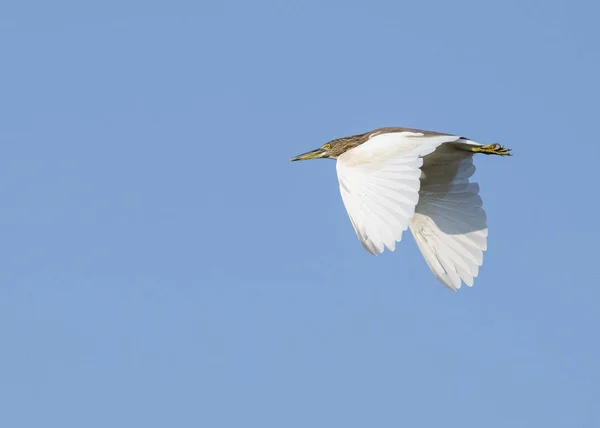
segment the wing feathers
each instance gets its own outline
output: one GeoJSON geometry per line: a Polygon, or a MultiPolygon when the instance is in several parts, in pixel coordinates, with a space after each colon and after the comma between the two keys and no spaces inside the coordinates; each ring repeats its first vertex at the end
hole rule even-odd
{"type": "Polygon", "coordinates": [[[343,201],[356,233],[364,247],[373,254],[383,252],[386,247],[391,251],[395,251],[395,243],[401,241],[403,232],[408,228],[410,219],[414,214],[418,202],[422,174],[420,169],[423,164],[422,157],[432,152],[441,144],[451,141],[455,141],[460,137],[445,135],[426,135],[416,132],[390,132],[372,136],[367,142],[346,152],[338,157],[337,172],[343,201]]]}
{"type": "Polygon", "coordinates": [[[461,154],[463,158],[457,158],[456,152],[441,151],[433,153],[430,163],[426,157],[422,170],[421,196],[410,225],[414,237],[427,263],[434,274],[444,285],[455,291],[460,288],[462,282],[472,287],[483,261],[483,253],[487,248],[487,233],[486,216],[477,183],[469,183],[468,179],[475,171],[470,153],[461,154]],[[449,153],[453,158],[444,160],[444,153],[449,153]],[[447,173],[454,170],[452,174],[447,173]]]}
{"type": "Polygon", "coordinates": [[[487,248],[487,233],[486,216],[477,183],[470,183],[469,179],[475,171],[471,152],[456,149],[453,144],[476,144],[456,136],[432,133],[428,134],[414,130],[406,131],[401,130],[372,134],[369,140],[339,156],[337,164],[337,172],[342,199],[356,234],[366,250],[375,255],[384,251],[386,247],[392,251],[406,229],[410,226],[416,242],[433,274],[445,285],[454,291],[460,288],[463,282],[469,286],[473,285],[483,261],[483,253],[487,248]]]}

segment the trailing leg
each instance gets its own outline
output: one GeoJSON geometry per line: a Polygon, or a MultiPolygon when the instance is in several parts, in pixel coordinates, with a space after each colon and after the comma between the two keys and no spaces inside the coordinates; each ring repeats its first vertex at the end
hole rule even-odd
{"type": "Polygon", "coordinates": [[[477,145],[461,143],[458,143],[454,145],[458,150],[466,151],[474,153],[479,153],[488,155],[511,156],[511,149],[505,147],[499,144],[483,145],[477,145]]]}

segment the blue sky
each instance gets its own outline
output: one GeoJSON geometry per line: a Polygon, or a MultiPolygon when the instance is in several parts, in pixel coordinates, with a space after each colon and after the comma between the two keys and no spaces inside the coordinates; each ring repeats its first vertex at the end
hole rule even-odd
{"type": "Polygon", "coordinates": [[[72,2],[6,1],[0,7],[0,195],[2,203],[0,254],[0,426],[12,427],[367,427],[427,426],[498,427],[595,427],[600,425],[599,310],[600,291],[597,168],[600,153],[597,133],[600,63],[597,3],[580,1],[346,2],[156,2],[138,1],[72,2]],[[409,233],[395,252],[372,258],[357,241],[342,204],[332,160],[289,164],[288,159],[332,139],[382,126],[407,126],[460,134],[485,143],[501,142],[515,151],[512,158],[478,156],[476,176],[488,215],[489,249],[474,288],[451,293],[433,278],[409,233]]]}

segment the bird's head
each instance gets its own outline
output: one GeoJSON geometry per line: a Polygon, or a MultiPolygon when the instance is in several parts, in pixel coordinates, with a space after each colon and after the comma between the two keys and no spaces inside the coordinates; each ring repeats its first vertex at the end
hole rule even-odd
{"type": "Polygon", "coordinates": [[[364,142],[368,139],[364,133],[359,135],[337,139],[329,142],[317,149],[297,156],[289,160],[291,161],[295,161],[325,158],[337,159],[337,157],[350,149],[364,142]]]}

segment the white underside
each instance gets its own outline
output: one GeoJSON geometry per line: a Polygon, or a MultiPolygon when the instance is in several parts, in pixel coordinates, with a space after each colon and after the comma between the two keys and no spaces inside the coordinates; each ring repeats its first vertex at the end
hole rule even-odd
{"type": "Polygon", "coordinates": [[[462,281],[471,287],[482,263],[487,244],[486,216],[482,206],[478,184],[468,182],[475,170],[470,152],[457,150],[454,144],[479,144],[451,135],[425,135],[415,132],[397,132],[376,135],[361,145],[339,156],[337,163],[337,170],[342,199],[359,240],[369,252],[376,255],[387,248],[394,252],[396,242],[401,241],[403,232],[409,227],[427,263],[436,277],[451,290],[460,289],[462,281]]]}

